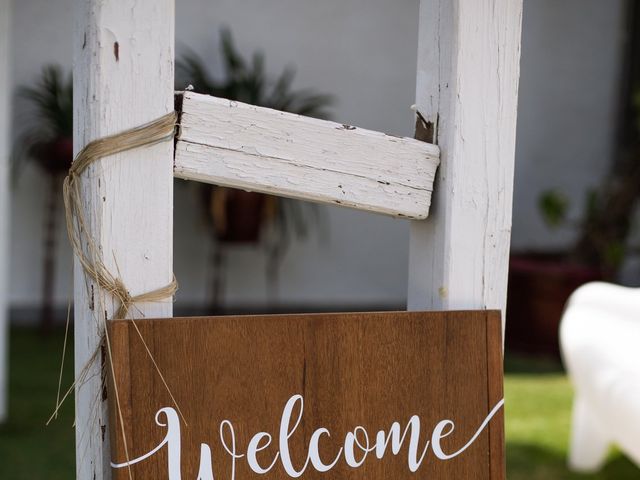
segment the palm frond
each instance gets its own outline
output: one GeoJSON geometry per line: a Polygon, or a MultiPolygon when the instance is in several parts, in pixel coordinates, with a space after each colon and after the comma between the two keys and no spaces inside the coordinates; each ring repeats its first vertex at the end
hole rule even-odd
{"type": "Polygon", "coordinates": [[[192,85],[195,91],[206,94],[213,95],[217,87],[214,80],[210,76],[206,69],[202,60],[194,51],[189,51],[176,61],[176,77],[177,83],[176,87],[181,90],[185,88],[189,85],[192,85]]]}
{"type": "MultiPolygon", "coordinates": [[[[272,81],[266,73],[265,58],[263,52],[255,52],[248,61],[238,52],[231,32],[225,28],[220,33],[220,46],[223,70],[220,76],[213,76],[206,61],[191,51],[184,54],[176,64],[178,77],[181,83],[179,89],[191,84],[196,92],[288,112],[320,118],[329,118],[328,107],[333,104],[334,98],[330,95],[319,93],[312,89],[293,89],[295,77],[295,68],[287,67],[272,81]]],[[[292,239],[303,239],[307,237],[312,225],[322,226],[319,211],[315,204],[281,198],[278,202],[278,206],[274,224],[277,235],[277,242],[272,245],[270,257],[277,264],[292,239]]]]}
{"type": "Polygon", "coordinates": [[[60,66],[48,65],[43,68],[40,78],[34,86],[19,88],[19,94],[33,104],[39,117],[39,126],[52,136],[60,136],[71,137],[73,130],[73,95],[71,74],[65,75],[60,66]]]}
{"type": "Polygon", "coordinates": [[[242,76],[243,73],[247,71],[247,66],[245,61],[238,52],[235,46],[231,32],[228,28],[223,28],[221,31],[221,47],[227,75],[233,78],[237,76],[242,76]]]}
{"type": "Polygon", "coordinates": [[[179,89],[191,84],[196,92],[220,97],[289,112],[320,118],[329,118],[329,113],[325,110],[334,103],[334,98],[330,95],[318,93],[312,89],[293,90],[292,86],[295,78],[295,70],[291,67],[285,68],[275,81],[271,81],[266,74],[264,53],[258,51],[253,54],[250,61],[245,60],[238,51],[229,28],[223,28],[220,34],[220,46],[223,62],[224,75],[223,80],[216,80],[210,72],[206,62],[192,51],[186,52],[176,64],[179,89]]]}

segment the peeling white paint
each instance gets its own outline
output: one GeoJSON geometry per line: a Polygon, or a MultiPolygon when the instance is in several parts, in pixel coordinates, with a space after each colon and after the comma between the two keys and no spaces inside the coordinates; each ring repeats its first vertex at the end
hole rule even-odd
{"type": "Polygon", "coordinates": [[[324,203],[333,203],[363,210],[410,218],[426,218],[428,214],[435,171],[439,162],[439,148],[411,138],[400,138],[368,130],[253,106],[186,91],[183,101],[180,131],[176,147],[175,172],[176,177],[324,203]]]}
{"type": "MultiPolygon", "coordinates": [[[[173,110],[174,65],[174,0],[137,0],[134,15],[117,2],[91,1],[76,1],[76,21],[74,37],[74,148],[76,152],[89,141],[145,123],[173,110]],[[114,44],[119,39],[136,37],[136,43],[120,42],[116,62],[114,44]]],[[[135,295],[164,286],[172,280],[173,142],[166,142],[106,158],[89,167],[82,180],[82,194],[92,235],[101,249],[104,263],[111,272],[119,275],[131,293],[135,295]]],[[[87,379],[76,391],[76,430],[77,478],[103,480],[111,478],[108,435],[103,436],[101,427],[108,424],[106,402],[96,400],[102,398],[101,362],[94,362],[87,379]]],[[[116,306],[109,296],[86,280],[80,266],[75,262],[75,363],[77,376],[95,351],[100,340],[102,317],[110,318],[116,306]],[[91,309],[92,297],[96,308],[91,309]]],[[[135,316],[170,317],[172,313],[172,299],[156,304],[138,304],[130,313],[135,316]]]]}
{"type": "Polygon", "coordinates": [[[412,221],[409,269],[408,308],[429,310],[489,308],[505,310],[511,220],[522,13],[522,0],[420,0],[420,30],[416,96],[418,109],[427,120],[438,124],[437,135],[442,164],[437,174],[432,213],[428,221],[412,221]]]}

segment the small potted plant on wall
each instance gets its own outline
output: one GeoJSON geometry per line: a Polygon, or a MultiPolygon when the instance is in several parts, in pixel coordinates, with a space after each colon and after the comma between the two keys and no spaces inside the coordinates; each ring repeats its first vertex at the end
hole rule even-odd
{"type": "MultiPolygon", "coordinates": [[[[224,264],[223,253],[227,245],[266,243],[268,255],[267,270],[268,286],[273,290],[277,284],[277,275],[279,263],[292,239],[304,237],[308,231],[312,220],[318,220],[318,211],[314,204],[253,192],[200,183],[200,196],[206,221],[216,245],[212,261],[215,276],[212,288],[212,309],[219,309],[224,264]]],[[[236,49],[230,30],[224,28],[221,33],[222,74],[217,76],[210,72],[208,63],[192,52],[185,54],[177,63],[178,88],[191,88],[196,92],[264,107],[320,118],[329,118],[326,109],[333,101],[331,96],[306,89],[293,91],[294,69],[286,68],[275,81],[270,81],[265,71],[264,55],[257,51],[249,62],[236,49]]]]}
{"type": "Polygon", "coordinates": [[[33,86],[21,88],[18,93],[34,107],[33,123],[26,132],[20,135],[14,149],[14,172],[18,169],[25,160],[34,161],[47,178],[48,187],[46,197],[43,233],[42,301],[40,319],[40,324],[43,331],[47,331],[51,328],[53,320],[53,295],[56,266],[56,251],[61,201],[61,191],[62,181],[73,160],[73,141],[72,137],[73,119],[72,75],[63,73],[61,67],[50,65],[43,68],[41,75],[33,86]]]}
{"type": "MultiPolygon", "coordinates": [[[[547,225],[552,229],[570,228],[577,231],[577,240],[567,251],[555,252],[515,254],[511,256],[510,266],[507,313],[509,324],[507,331],[507,345],[515,349],[538,353],[559,354],[558,329],[564,306],[571,293],[586,282],[600,280],[615,281],[621,268],[628,256],[638,252],[638,246],[633,244],[634,216],[640,197],[640,141],[621,149],[620,155],[613,164],[610,171],[600,187],[587,192],[582,217],[576,219],[569,216],[570,204],[567,198],[560,190],[550,190],[543,192],[539,198],[539,209],[547,225]]],[[[636,137],[640,140],[640,129],[636,137]]]]}
{"type": "Polygon", "coordinates": [[[531,351],[558,354],[558,329],[565,302],[573,291],[585,282],[596,280],[616,281],[626,260],[638,254],[637,235],[640,200],[640,10],[634,2],[627,18],[626,51],[621,79],[619,116],[614,137],[616,142],[608,173],[599,185],[587,192],[582,215],[573,219],[569,214],[570,206],[568,200],[561,191],[551,190],[542,193],[539,199],[540,211],[550,229],[572,229],[577,234],[575,242],[565,252],[511,256],[507,313],[508,318],[507,345],[531,351]]]}

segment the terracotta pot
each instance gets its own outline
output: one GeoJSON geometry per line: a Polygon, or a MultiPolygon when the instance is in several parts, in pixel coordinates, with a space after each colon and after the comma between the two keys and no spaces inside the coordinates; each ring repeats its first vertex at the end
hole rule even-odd
{"type": "Polygon", "coordinates": [[[70,167],[73,160],[73,140],[69,137],[60,137],[51,141],[38,143],[32,147],[32,152],[38,163],[47,173],[55,175],[62,174],[66,174],[70,167]]]}
{"type": "Polygon", "coordinates": [[[603,279],[603,273],[597,268],[569,262],[564,254],[528,253],[511,255],[510,262],[507,307],[506,344],[508,350],[539,354],[550,354],[559,356],[559,347],[558,330],[565,303],[571,294],[582,284],[603,279]]]}
{"type": "Polygon", "coordinates": [[[217,187],[210,192],[210,208],[213,219],[216,238],[221,242],[232,243],[254,243],[258,242],[265,218],[266,195],[260,193],[248,192],[241,190],[217,187]]]}

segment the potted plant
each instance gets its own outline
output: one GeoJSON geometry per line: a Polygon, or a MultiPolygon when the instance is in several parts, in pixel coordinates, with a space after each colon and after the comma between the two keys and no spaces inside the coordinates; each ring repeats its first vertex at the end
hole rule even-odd
{"type": "MultiPolygon", "coordinates": [[[[524,252],[512,254],[510,259],[507,314],[509,323],[507,331],[507,345],[511,348],[532,353],[559,354],[558,331],[559,324],[566,301],[573,291],[581,285],[590,281],[600,280],[611,274],[612,270],[606,264],[596,261],[596,257],[584,257],[577,245],[567,251],[537,252],[524,252]]],[[[539,209],[548,227],[552,229],[569,228],[586,229],[587,219],[595,214],[595,210],[585,214],[585,219],[581,221],[572,221],[567,218],[569,202],[565,195],[557,190],[549,190],[542,193],[539,198],[539,209]]],[[[593,194],[589,198],[596,200],[593,194]]]]}
{"type": "Polygon", "coordinates": [[[19,137],[14,149],[14,172],[24,160],[33,160],[47,177],[48,185],[44,218],[42,299],[40,321],[42,330],[47,331],[51,328],[53,320],[53,294],[56,266],[56,252],[62,180],[73,160],[73,141],[72,137],[73,113],[72,79],[70,74],[65,74],[60,67],[51,65],[43,68],[40,77],[33,86],[20,88],[19,94],[34,106],[34,122],[26,132],[19,137]]]}
{"type": "MultiPolygon", "coordinates": [[[[305,236],[309,229],[309,218],[317,218],[318,212],[314,204],[253,192],[200,183],[200,196],[206,222],[217,245],[213,258],[215,277],[213,284],[212,304],[214,309],[218,307],[222,282],[220,273],[224,265],[222,256],[225,246],[233,244],[250,244],[265,243],[268,250],[268,260],[267,273],[270,287],[275,288],[278,265],[291,240],[305,236]]],[[[238,53],[229,29],[223,29],[221,33],[222,75],[212,75],[205,61],[192,52],[185,54],[177,63],[178,88],[183,89],[188,86],[196,92],[274,109],[321,118],[328,118],[326,108],[333,102],[332,97],[309,89],[293,90],[292,85],[295,75],[293,68],[286,68],[275,81],[270,81],[265,72],[264,54],[255,52],[249,62],[238,53]]]]}
{"type": "Polygon", "coordinates": [[[566,196],[558,190],[546,190],[539,198],[539,210],[550,229],[568,228],[577,230],[577,239],[570,249],[560,252],[540,252],[512,254],[510,264],[507,312],[509,324],[507,331],[507,345],[512,348],[529,352],[559,354],[558,333],[559,324],[567,299],[578,287],[587,282],[601,280],[615,281],[619,270],[628,256],[639,250],[631,241],[633,230],[633,215],[640,198],[640,130],[638,130],[635,143],[622,148],[608,175],[598,189],[588,190],[581,219],[572,218],[568,215],[570,204],[566,196]]]}
{"type": "Polygon", "coordinates": [[[539,352],[558,353],[558,328],[565,302],[571,293],[584,282],[599,280],[617,281],[620,268],[630,256],[638,253],[638,246],[634,244],[635,232],[640,196],[640,10],[636,3],[632,3],[627,16],[626,49],[621,80],[619,117],[615,135],[616,143],[608,173],[600,183],[587,192],[582,215],[576,219],[569,216],[569,202],[562,192],[555,190],[544,191],[539,198],[539,208],[547,225],[553,229],[572,229],[577,233],[575,242],[565,251],[552,253],[512,254],[510,265],[507,316],[507,346],[539,352]]]}

